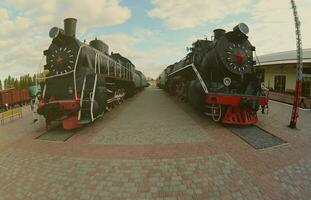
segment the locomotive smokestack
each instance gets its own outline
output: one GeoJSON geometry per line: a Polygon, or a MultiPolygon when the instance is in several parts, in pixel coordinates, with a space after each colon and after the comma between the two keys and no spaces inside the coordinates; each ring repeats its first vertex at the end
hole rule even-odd
{"type": "Polygon", "coordinates": [[[214,32],[214,40],[218,40],[225,35],[226,31],[223,29],[216,29],[212,32],[214,32]]]}
{"type": "Polygon", "coordinates": [[[65,34],[66,36],[75,37],[76,33],[76,29],[77,19],[73,18],[68,18],[64,19],[64,28],[65,34]]]}

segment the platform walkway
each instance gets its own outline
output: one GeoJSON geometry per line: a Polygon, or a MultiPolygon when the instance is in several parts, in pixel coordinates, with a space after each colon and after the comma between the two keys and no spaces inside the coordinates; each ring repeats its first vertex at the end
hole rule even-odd
{"type": "MultiPolygon", "coordinates": [[[[44,127],[42,119],[38,125],[31,124],[32,120],[31,112],[24,110],[22,119],[0,126],[0,200],[23,199],[155,199],[259,199],[311,199],[311,160],[310,131],[305,129],[310,127],[310,118],[302,121],[303,125],[299,124],[300,130],[296,131],[286,129],[284,116],[290,109],[281,104],[271,104],[270,115],[259,115],[260,121],[258,125],[270,131],[277,136],[287,141],[290,144],[262,151],[256,150],[235,135],[226,128],[213,122],[197,112],[189,106],[168,95],[161,90],[154,88],[147,88],[91,125],[79,130],[65,142],[56,142],[34,139],[43,133],[44,127]]],[[[302,112],[300,116],[308,117],[310,113],[302,112]]]]}
{"type": "Polygon", "coordinates": [[[203,130],[201,126],[196,123],[187,113],[181,109],[170,99],[166,93],[159,89],[147,89],[146,91],[139,93],[137,97],[135,97],[135,101],[131,101],[122,112],[110,123],[101,130],[99,132],[90,142],[94,144],[172,144],[179,143],[206,142],[208,139],[208,133],[203,130]]]}

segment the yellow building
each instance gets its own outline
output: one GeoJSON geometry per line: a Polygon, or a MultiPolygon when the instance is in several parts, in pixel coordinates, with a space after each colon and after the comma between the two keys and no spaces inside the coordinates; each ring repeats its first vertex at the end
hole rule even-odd
{"type": "MultiPolygon", "coordinates": [[[[282,52],[263,55],[258,57],[259,63],[257,60],[257,65],[260,65],[264,73],[264,80],[265,86],[271,90],[276,92],[281,93],[293,94],[295,90],[296,76],[297,55],[296,51],[285,51],[287,52],[282,52]]],[[[307,97],[311,97],[311,48],[303,50],[303,79],[302,96],[307,97]]]]}

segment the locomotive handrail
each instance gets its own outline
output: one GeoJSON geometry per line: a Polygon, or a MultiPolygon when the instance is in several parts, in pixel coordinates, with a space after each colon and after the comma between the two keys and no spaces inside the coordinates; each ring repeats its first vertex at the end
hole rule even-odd
{"type": "Polygon", "coordinates": [[[43,88],[42,97],[44,98],[45,97],[46,89],[47,85],[46,87],[46,83],[45,83],[43,88]]]}
{"type": "Polygon", "coordinates": [[[93,122],[94,120],[94,115],[93,111],[94,103],[95,96],[97,81],[97,74],[95,74],[95,78],[93,88],[91,102],[91,118],[93,122]]]}
{"type": "Polygon", "coordinates": [[[77,92],[76,77],[76,69],[80,53],[82,48],[87,46],[85,45],[81,45],[79,48],[77,55],[75,64],[74,69],[73,75],[74,77],[74,83],[75,93],[75,97],[76,101],[78,99],[77,92]]]}
{"type": "MultiPolygon", "coordinates": [[[[94,66],[94,71],[96,75],[97,72],[97,67],[98,61],[97,63],[98,58],[98,54],[96,52],[95,56],[95,60],[94,63],[95,61],[94,66]]],[[[99,68],[100,68],[100,67],[99,66],[99,68]]]]}
{"type": "Polygon", "coordinates": [[[44,80],[57,77],[67,75],[74,72],[74,70],[70,71],[65,73],[53,75],[54,76],[42,77],[41,78],[39,77],[36,79],[38,80],[44,80]]]}
{"type": "MultiPolygon", "coordinates": [[[[133,72],[132,72],[131,68],[129,69],[125,68],[127,67],[125,66],[106,55],[99,55],[98,53],[98,56],[97,63],[101,63],[101,59],[103,58],[107,59],[106,63],[107,69],[107,74],[108,76],[112,74],[113,72],[113,76],[123,78],[130,80],[132,80],[131,76],[133,72]],[[112,67],[112,70],[114,71],[111,71],[110,67],[112,67]],[[119,70],[116,69],[119,67],[119,70]],[[122,73],[123,71],[124,73],[124,74],[122,73]]],[[[100,73],[101,73],[100,68],[100,64],[95,65],[100,69],[96,70],[100,73]]],[[[130,68],[130,65],[129,66],[130,68]]]]}
{"type": "Polygon", "coordinates": [[[99,55],[98,58],[99,62],[98,67],[99,65],[98,69],[98,73],[101,73],[100,62],[101,64],[102,59],[99,55]]]}
{"type": "Polygon", "coordinates": [[[191,64],[187,65],[186,66],[179,69],[169,74],[168,76],[170,76],[176,73],[185,69],[192,66],[191,65],[191,64]]]}
{"type": "Polygon", "coordinates": [[[110,71],[109,67],[110,69],[109,59],[107,59],[107,73],[109,77],[109,69],[110,71]]]}
{"type": "Polygon", "coordinates": [[[207,94],[209,93],[206,85],[201,76],[196,67],[192,62],[191,64],[187,65],[186,66],[179,69],[167,75],[170,76],[178,72],[187,68],[192,67],[192,68],[194,71],[196,75],[199,80],[202,87],[206,95],[207,94]]]}
{"type": "Polygon", "coordinates": [[[198,78],[205,93],[208,94],[208,90],[205,83],[202,78],[200,74],[194,64],[192,64],[194,63],[190,64],[195,72],[198,78]]]}
{"type": "MultiPolygon", "coordinates": [[[[81,93],[80,108],[83,108],[82,107],[84,93],[84,90],[86,82],[86,75],[83,80],[82,90],[81,93]]],[[[78,120],[80,120],[81,116],[81,110],[82,109],[80,109],[78,115],[78,120]]]]}

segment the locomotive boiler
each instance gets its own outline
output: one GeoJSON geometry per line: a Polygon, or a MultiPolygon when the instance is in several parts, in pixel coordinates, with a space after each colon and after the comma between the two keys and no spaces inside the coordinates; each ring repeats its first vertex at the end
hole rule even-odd
{"type": "Polygon", "coordinates": [[[45,116],[47,126],[54,121],[62,121],[64,129],[73,129],[92,122],[99,117],[106,111],[111,109],[114,105],[122,103],[125,96],[132,96],[138,88],[147,87],[146,82],[135,86],[135,80],[145,78],[141,72],[137,77],[135,67],[131,61],[118,53],[113,53],[109,56],[109,46],[102,41],[97,39],[93,40],[88,44],[80,41],[76,38],[76,28],[77,20],[73,18],[68,18],[64,20],[64,29],[53,27],[48,34],[52,38],[52,42],[47,50],[43,51],[46,58],[46,64],[43,68],[47,75],[43,78],[42,89],[43,87],[42,97],[38,106],[38,114],[45,116]]]}
{"type": "Polygon", "coordinates": [[[158,87],[163,88],[171,94],[176,95],[192,104],[197,108],[213,118],[214,121],[230,124],[246,125],[256,123],[258,119],[256,113],[261,106],[267,105],[267,98],[263,95],[261,85],[261,73],[255,66],[255,62],[253,56],[255,48],[248,39],[249,28],[246,24],[240,23],[228,32],[222,29],[218,29],[214,30],[214,37],[210,40],[205,39],[194,42],[190,51],[184,59],[167,67],[160,75],[157,79],[157,83],[158,87]]]}

